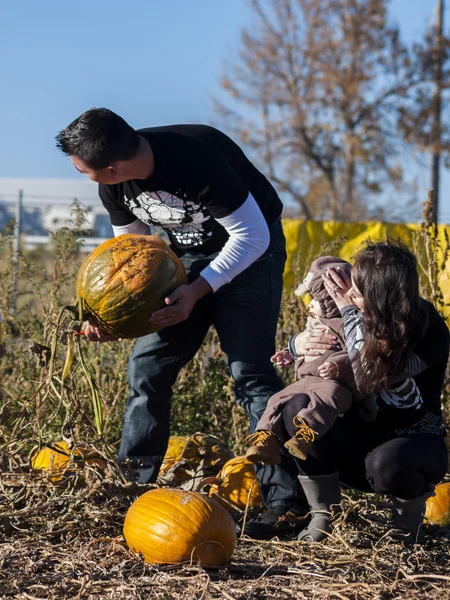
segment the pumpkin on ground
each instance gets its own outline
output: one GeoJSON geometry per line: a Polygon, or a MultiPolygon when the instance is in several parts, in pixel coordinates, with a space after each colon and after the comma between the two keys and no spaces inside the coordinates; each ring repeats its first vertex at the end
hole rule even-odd
{"type": "Polygon", "coordinates": [[[234,456],[232,451],[222,442],[214,436],[197,432],[187,438],[175,436],[175,440],[170,439],[168,448],[159,475],[158,483],[162,485],[175,485],[187,490],[195,490],[205,477],[216,475],[229,459],[234,456]],[[185,444],[181,449],[182,439],[185,439],[185,444]]]}
{"type": "Polygon", "coordinates": [[[167,471],[179,460],[189,438],[184,436],[170,436],[167,450],[164,457],[159,473],[161,475],[167,471]]]}
{"type": "Polygon", "coordinates": [[[31,467],[36,470],[49,471],[53,481],[60,481],[64,472],[73,472],[81,465],[85,464],[98,466],[102,469],[106,469],[106,462],[101,458],[95,455],[87,445],[83,444],[79,444],[70,449],[68,443],[64,441],[54,443],[50,448],[46,446],[34,454],[31,459],[31,467]]]}
{"type": "Polygon", "coordinates": [[[436,485],[435,496],[428,498],[426,503],[425,520],[434,525],[439,525],[443,527],[450,526],[450,482],[436,485]]]}
{"type": "Polygon", "coordinates": [[[239,456],[228,461],[224,466],[216,478],[208,478],[203,481],[203,484],[210,484],[209,496],[219,501],[226,509],[237,509],[242,511],[246,509],[248,503],[249,508],[260,506],[262,503],[259,486],[255,473],[253,464],[247,460],[244,456],[239,456]]]}
{"type": "Polygon", "coordinates": [[[236,535],[235,524],[228,512],[213,500],[199,493],[173,489],[153,489],[140,496],[128,510],[124,525],[124,536],[129,547],[134,553],[142,553],[146,562],[153,564],[174,564],[188,561],[205,565],[219,565],[229,563],[236,544],[236,535]]]}
{"type": "Polygon", "coordinates": [[[82,304],[84,318],[93,315],[103,332],[122,338],[136,338],[156,331],[161,328],[150,323],[149,316],[156,310],[164,306],[164,299],[179,286],[188,282],[184,267],[180,260],[170,249],[164,240],[156,236],[125,234],[106,241],[97,247],[82,263],[77,277],[76,292],[82,304]]]}

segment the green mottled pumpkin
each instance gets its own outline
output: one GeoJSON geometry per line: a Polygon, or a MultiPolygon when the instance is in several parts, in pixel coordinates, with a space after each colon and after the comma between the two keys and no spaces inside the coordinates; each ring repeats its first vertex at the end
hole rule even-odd
{"type": "Polygon", "coordinates": [[[170,249],[164,240],[155,236],[131,234],[124,234],[103,243],[87,256],[80,268],[76,284],[76,292],[82,303],[84,317],[91,316],[95,318],[100,327],[105,333],[123,338],[136,338],[156,331],[161,328],[150,323],[149,318],[152,313],[165,305],[164,299],[179,286],[187,283],[187,276],[183,265],[179,259],[170,249]]]}

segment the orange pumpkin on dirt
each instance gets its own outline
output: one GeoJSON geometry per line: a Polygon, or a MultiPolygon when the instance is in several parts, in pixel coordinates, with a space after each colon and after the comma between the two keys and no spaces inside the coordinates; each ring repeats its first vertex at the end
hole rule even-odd
{"type": "Polygon", "coordinates": [[[145,561],[151,564],[174,564],[186,561],[196,563],[200,561],[202,565],[219,565],[229,563],[236,544],[236,535],[235,524],[228,512],[213,500],[197,492],[161,488],[148,491],[137,499],[128,510],[124,525],[124,536],[128,545],[133,552],[143,554],[145,561]]]}
{"type": "Polygon", "coordinates": [[[82,304],[83,318],[94,317],[102,330],[106,333],[122,338],[136,338],[156,331],[160,328],[150,323],[149,318],[152,313],[165,305],[164,299],[179,286],[188,282],[184,267],[180,260],[170,249],[164,240],[156,236],[125,234],[108,240],[100,245],[86,257],[79,270],[76,285],[76,292],[82,304]]]}
{"type": "Polygon", "coordinates": [[[188,437],[174,436],[169,438],[169,445],[160,470],[158,481],[161,485],[167,485],[181,487],[189,491],[195,491],[203,479],[208,476],[216,475],[229,459],[233,457],[232,451],[222,442],[214,436],[198,432],[188,437]]]}
{"type": "Polygon", "coordinates": [[[167,450],[160,468],[160,474],[164,473],[174,465],[179,459],[184,449],[189,438],[185,436],[170,436],[167,450]]]}
{"type": "Polygon", "coordinates": [[[437,485],[435,491],[436,495],[427,499],[425,515],[425,521],[427,521],[431,524],[446,527],[450,525],[450,482],[437,485]]]}
{"type": "Polygon", "coordinates": [[[229,510],[237,509],[242,511],[246,509],[247,504],[249,508],[260,506],[262,503],[259,486],[255,473],[253,464],[248,461],[243,455],[232,459],[227,462],[216,477],[206,478],[202,485],[210,484],[209,495],[220,503],[229,510]]]}
{"type": "Polygon", "coordinates": [[[101,458],[95,455],[87,445],[83,444],[79,444],[72,448],[69,447],[68,443],[64,441],[53,443],[51,448],[46,446],[32,456],[31,461],[31,467],[36,470],[50,471],[52,481],[60,481],[64,472],[73,472],[80,466],[84,464],[91,465],[96,465],[102,469],[106,469],[106,462],[101,458]]]}

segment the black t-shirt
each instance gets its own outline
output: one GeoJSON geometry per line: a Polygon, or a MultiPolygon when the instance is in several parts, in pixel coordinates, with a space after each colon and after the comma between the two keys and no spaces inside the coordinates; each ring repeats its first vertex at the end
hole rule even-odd
{"type": "Polygon", "coordinates": [[[99,185],[99,194],[114,226],[125,226],[137,219],[147,224],[161,227],[166,231],[175,250],[180,255],[187,251],[191,253],[212,254],[221,250],[228,238],[226,230],[214,219],[228,216],[240,207],[251,193],[259,206],[269,226],[278,218],[282,210],[282,204],[276,192],[266,177],[255,168],[236,143],[220,131],[206,125],[175,125],[137,130],[139,134],[148,140],[153,151],[155,166],[153,175],[145,180],[132,180],[116,185],[99,185]]]}
{"type": "Polygon", "coordinates": [[[441,398],[449,356],[450,334],[449,330],[444,320],[432,304],[421,298],[422,309],[424,318],[428,325],[427,330],[423,338],[413,350],[427,365],[426,369],[414,377],[422,395],[424,403],[424,408],[439,416],[441,415],[441,398]]]}

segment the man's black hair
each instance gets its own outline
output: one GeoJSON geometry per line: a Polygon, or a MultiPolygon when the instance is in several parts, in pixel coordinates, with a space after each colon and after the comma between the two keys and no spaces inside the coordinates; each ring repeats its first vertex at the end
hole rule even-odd
{"type": "Polygon", "coordinates": [[[90,167],[94,169],[102,169],[119,160],[130,160],[137,154],[139,147],[139,137],[136,131],[119,116],[106,108],[92,108],[82,114],[56,136],[57,146],[65,155],[75,156],[83,161],[90,167]]]}

